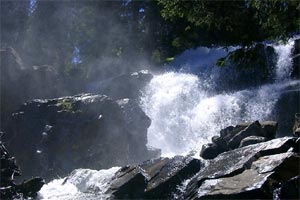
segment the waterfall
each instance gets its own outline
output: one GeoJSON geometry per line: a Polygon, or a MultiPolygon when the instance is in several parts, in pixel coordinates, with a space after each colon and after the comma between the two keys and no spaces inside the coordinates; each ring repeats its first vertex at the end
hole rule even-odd
{"type": "MultiPolygon", "coordinates": [[[[152,122],[148,130],[148,145],[157,148],[162,149],[163,156],[183,155],[188,153],[192,150],[200,150],[202,144],[210,142],[211,137],[219,134],[220,129],[243,122],[250,122],[256,120],[274,120],[271,114],[276,103],[281,94],[288,86],[299,84],[299,82],[288,79],[291,69],[291,51],[294,43],[291,39],[287,44],[283,44],[275,45],[274,48],[278,55],[278,59],[276,71],[276,78],[278,81],[255,88],[238,91],[222,93],[217,93],[211,90],[210,84],[213,84],[211,79],[212,75],[200,76],[186,73],[170,72],[154,76],[154,77],[144,91],[141,101],[141,105],[146,114],[151,118],[152,122]]],[[[207,63],[207,60],[198,60],[198,65],[202,67],[202,63],[207,63]]],[[[192,64],[195,65],[195,59],[192,64]]],[[[200,55],[199,58],[204,59],[200,55]]]]}

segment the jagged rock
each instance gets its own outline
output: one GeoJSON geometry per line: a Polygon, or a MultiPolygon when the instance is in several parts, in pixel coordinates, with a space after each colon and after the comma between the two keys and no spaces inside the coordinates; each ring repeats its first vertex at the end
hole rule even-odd
{"type": "MultiPolygon", "coordinates": [[[[188,199],[194,199],[198,197],[199,188],[205,180],[212,179],[217,181],[219,178],[228,177],[235,177],[235,175],[240,174],[247,169],[249,169],[254,161],[261,157],[271,155],[283,153],[287,152],[295,143],[295,138],[286,137],[284,138],[274,139],[269,141],[240,148],[229,151],[221,154],[213,160],[209,160],[199,173],[191,180],[186,189],[185,198],[188,199]]],[[[268,167],[269,163],[265,161],[264,167],[268,167]]],[[[297,167],[297,162],[293,164],[297,167]]]]}
{"type": "Polygon", "coordinates": [[[136,99],[140,97],[141,91],[150,81],[153,77],[154,76],[147,71],[143,70],[142,71],[136,72],[129,74],[125,74],[114,77],[103,81],[91,83],[87,85],[88,92],[90,92],[107,95],[114,99],[121,99],[125,98],[136,99]]]}
{"type": "Polygon", "coordinates": [[[249,146],[247,145],[255,144],[267,141],[268,139],[264,137],[254,136],[250,136],[245,138],[240,142],[239,149],[240,147],[249,146]]]}
{"type": "Polygon", "coordinates": [[[108,192],[112,194],[113,198],[120,199],[136,198],[149,199],[163,199],[170,198],[172,193],[176,190],[177,185],[181,184],[181,181],[192,176],[193,175],[198,172],[203,165],[199,160],[189,157],[177,156],[171,159],[169,158],[163,158],[151,160],[144,163],[138,166],[127,167],[123,168],[117,173],[116,178],[112,183],[108,192]]]}
{"type": "Polygon", "coordinates": [[[297,137],[300,137],[300,113],[296,113],[295,116],[295,122],[293,128],[293,135],[297,137]]]}
{"type": "Polygon", "coordinates": [[[45,183],[43,179],[39,177],[33,178],[24,182],[20,184],[16,184],[14,178],[15,176],[19,176],[21,175],[19,167],[16,164],[15,158],[10,156],[9,152],[7,150],[3,144],[0,140],[1,166],[0,164],[1,170],[0,179],[1,177],[0,186],[0,195],[1,199],[22,199],[25,197],[34,197],[38,194],[37,193],[42,187],[45,183]]]}
{"type": "Polygon", "coordinates": [[[221,153],[225,151],[224,150],[220,148],[215,144],[210,143],[208,144],[203,145],[200,153],[200,156],[205,159],[212,159],[216,157],[221,153]]]}
{"type": "Polygon", "coordinates": [[[220,136],[216,136],[212,137],[213,144],[209,144],[203,145],[202,149],[200,153],[200,156],[205,159],[212,159],[218,156],[219,154],[229,150],[248,145],[273,139],[275,138],[278,123],[274,121],[265,121],[260,123],[256,121],[252,123],[242,123],[235,126],[230,126],[225,128],[220,131],[220,136]],[[256,136],[256,139],[252,138],[256,136]]]}
{"type": "Polygon", "coordinates": [[[147,129],[150,125],[151,121],[138,106],[137,104],[132,101],[127,99],[118,101],[113,100],[104,95],[82,94],[74,96],[64,97],[56,99],[36,100],[25,103],[11,118],[9,124],[6,128],[6,134],[4,138],[8,146],[14,154],[23,170],[25,177],[40,175],[48,179],[58,175],[64,175],[77,168],[86,168],[99,169],[141,162],[154,157],[158,157],[160,152],[157,150],[149,150],[146,145],[147,143],[147,129]]]}
{"type": "Polygon", "coordinates": [[[285,90],[285,91],[279,98],[277,102],[274,107],[272,114],[279,123],[276,137],[290,136],[293,136],[293,128],[295,121],[295,115],[296,113],[300,113],[300,88],[299,83],[295,83],[293,86],[285,90]]]}
{"type": "Polygon", "coordinates": [[[281,187],[274,191],[273,199],[279,200],[282,199],[300,199],[300,190],[299,186],[300,180],[299,175],[297,176],[292,178],[288,181],[285,183],[283,183],[281,187]]]}
{"type": "Polygon", "coordinates": [[[263,134],[260,123],[257,121],[255,121],[255,122],[251,124],[247,127],[238,133],[233,136],[229,141],[228,144],[232,149],[237,148],[242,140],[247,137],[252,136],[258,136],[263,135],[263,134]]]}
{"type": "Polygon", "coordinates": [[[299,165],[295,165],[294,163],[298,163],[300,160],[299,155],[289,152],[290,153],[285,153],[262,157],[252,163],[250,169],[248,169],[239,174],[229,177],[220,178],[216,179],[210,179],[206,180],[202,183],[198,189],[198,193],[197,198],[202,199],[239,199],[244,198],[248,199],[257,198],[263,199],[268,198],[272,198],[274,189],[280,182],[288,180],[299,173],[299,165]]]}
{"type": "MultiPolygon", "coordinates": [[[[55,69],[54,67],[48,65],[28,67],[24,65],[22,60],[16,51],[12,48],[0,49],[1,63],[0,67],[1,75],[1,93],[6,95],[1,95],[1,115],[5,118],[4,114],[9,114],[18,108],[23,102],[36,98],[52,98],[67,94],[66,93],[63,83],[62,78],[55,69]]],[[[3,118],[1,122],[3,123],[4,118],[3,118]]]]}

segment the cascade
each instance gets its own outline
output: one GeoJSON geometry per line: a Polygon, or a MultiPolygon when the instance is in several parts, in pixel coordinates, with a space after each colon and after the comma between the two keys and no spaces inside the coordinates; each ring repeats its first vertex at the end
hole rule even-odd
{"type": "MultiPolygon", "coordinates": [[[[210,84],[214,84],[210,77],[219,77],[211,74],[204,76],[197,76],[193,74],[176,72],[167,72],[163,74],[156,75],[145,89],[141,101],[141,105],[145,112],[151,119],[152,123],[148,130],[148,145],[162,149],[163,156],[183,155],[188,153],[192,150],[200,150],[202,144],[210,142],[211,137],[218,134],[221,129],[238,123],[243,121],[248,122],[256,120],[269,120],[272,111],[278,99],[285,88],[291,85],[299,84],[299,82],[288,79],[291,69],[291,52],[294,42],[293,38],[286,44],[280,44],[274,45],[278,58],[276,69],[276,81],[273,83],[262,85],[256,88],[252,88],[239,91],[216,93],[210,89],[210,84]]],[[[198,62],[198,66],[207,65],[208,61],[203,56],[199,56],[198,62]]],[[[194,58],[192,64],[194,67],[196,62],[194,58]]],[[[221,51],[215,51],[219,56],[221,51]]],[[[208,56],[210,63],[212,56],[208,56]]],[[[212,70],[215,74],[219,70],[212,70]]],[[[181,55],[180,59],[184,60],[181,55]]]]}

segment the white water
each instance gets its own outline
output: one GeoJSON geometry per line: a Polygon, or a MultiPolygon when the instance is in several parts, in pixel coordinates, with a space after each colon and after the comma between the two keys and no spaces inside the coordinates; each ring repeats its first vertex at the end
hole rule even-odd
{"type": "MultiPolygon", "coordinates": [[[[212,82],[211,77],[220,77],[209,74],[209,78],[200,78],[193,74],[169,72],[160,75],[156,75],[145,89],[141,102],[142,107],[146,113],[151,118],[152,123],[148,131],[148,145],[161,149],[164,156],[172,156],[176,154],[184,154],[188,153],[192,150],[199,150],[204,143],[210,142],[210,138],[214,135],[217,135],[221,128],[238,123],[242,121],[249,121],[270,119],[270,115],[278,98],[285,88],[292,85],[299,85],[299,81],[292,81],[287,78],[290,72],[291,61],[290,52],[293,45],[293,41],[289,41],[287,45],[278,45],[274,46],[279,58],[276,73],[276,83],[264,85],[258,88],[228,93],[217,94],[209,89],[212,82]]],[[[44,186],[38,194],[38,199],[60,199],[65,200],[78,199],[105,199],[110,198],[105,193],[115,175],[116,171],[120,169],[118,166],[107,170],[98,170],[80,169],[74,170],[68,178],[56,179],[44,186]]],[[[203,60],[206,56],[200,56],[198,62],[194,56],[190,66],[184,57],[190,54],[182,55],[177,63],[183,59],[185,69],[201,66],[206,68],[213,63],[212,61],[223,55],[224,51],[220,49],[215,49],[212,51],[203,51],[208,55],[207,60],[203,60]]],[[[199,51],[203,53],[201,47],[199,51]]]]}
{"type": "Polygon", "coordinates": [[[43,186],[38,195],[38,199],[45,199],[54,200],[58,199],[63,200],[73,200],[90,199],[88,200],[97,199],[106,199],[109,197],[105,193],[110,185],[110,183],[114,176],[116,171],[120,169],[119,167],[114,167],[106,170],[102,170],[78,169],[74,170],[66,180],[66,178],[56,179],[49,183],[43,186]]]}
{"type": "MultiPolygon", "coordinates": [[[[141,102],[142,107],[145,112],[151,119],[152,123],[148,130],[148,145],[161,149],[163,156],[183,155],[188,153],[192,150],[200,150],[202,144],[210,142],[211,137],[218,134],[221,129],[225,127],[243,122],[258,120],[272,120],[270,115],[279,97],[286,87],[300,83],[296,81],[292,81],[287,78],[291,70],[291,52],[294,41],[290,40],[287,44],[281,44],[274,46],[278,56],[278,60],[276,72],[276,82],[272,84],[267,84],[258,88],[228,93],[216,94],[208,89],[211,82],[211,75],[207,78],[199,77],[192,74],[169,72],[160,75],[156,75],[145,89],[141,102]]],[[[198,66],[202,66],[202,63],[208,63],[208,61],[202,61],[203,57],[199,56],[198,66]]],[[[196,65],[194,59],[192,65],[196,65]]],[[[207,58],[211,60],[211,56],[207,58]]]]}

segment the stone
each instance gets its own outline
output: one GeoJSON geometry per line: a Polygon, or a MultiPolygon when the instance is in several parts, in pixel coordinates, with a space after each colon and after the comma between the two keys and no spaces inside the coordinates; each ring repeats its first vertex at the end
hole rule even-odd
{"type": "Polygon", "coordinates": [[[87,85],[87,91],[89,92],[107,95],[116,100],[126,98],[135,99],[135,100],[139,98],[142,90],[150,81],[153,77],[153,75],[147,71],[145,70],[141,70],[141,71],[128,74],[124,74],[108,79],[91,83],[87,85]]]}
{"type": "MultiPolygon", "coordinates": [[[[197,197],[198,193],[198,189],[202,184],[205,180],[212,179],[216,179],[224,177],[232,177],[236,175],[241,173],[252,166],[252,163],[261,157],[271,155],[283,153],[287,152],[295,143],[295,139],[290,137],[281,138],[275,139],[265,142],[247,146],[222,153],[212,160],[209,160],[201,170],[190,181],[186,188],[186,191],[184,195],[184,199],[193,199],[197,197]]],[[[268,164],[264,165],[268,167],[268,164]]]]}
{"type": "Polygon", "coordinates": [[[29,197],[31,199],[32,197],[36,197],[37,193],[45,183],[43,179],[39,177],[32,178],[28,180],[26,180],[22,183],[20,184],[16,184],[15,181],[15,176],[20,176],[21,174],[20,168],[16,165],[16,162],[14,157],[12,157],[5,147],[1,140],[0,142],[0,149],[1,161],[0,168],[1,166],[0,183],[0,195],[1,199],[21,199],[29,197]]]}
{"type": "Polygon", "coordinates": [[[172,193],[176,191],[176,187],[180,184],[182,180],[190,177],[198,172],[203,165],[200,161],[191,157],[177,156],[173,158],[162,158],[150,160],[141,164],[137,166],[130,166],[123,168],[116,174],[116,178],[113,180],[109,189],[107,192],[113,195],[113,198],[120,199],[136,198],[141,199],[156,199],[160,198],[165,199],[171,197],[172,193]]]}
{"type": "Polygon", "coordinates": [[[239,174],[229,177],[219,178],[217,179],[205,180],[198,189],[198,194],[197,198],[204,199],[227,199],[231,198],[236,199],[245,198],[250,199],[255,198],[272,198],[273,194],[274,186],[277,181],[277,184],[282,181],[286,181],[296,175],[299,171],[299,166],[292,164],[300,161],[299,155],[289,152],[287,153],[279,154],[268,156],[262,157],[252,163],[251,167],[239,174]],[[286,173],[287,170],[290,173],[286,173]]]}
{"type": "Polygon", "coordinates": [[[130,164],[136,164],[146,160],[160,156],[160,151],[155,149],[148,150],[147,143],[147,129],[150,125],[151,121],[140,108],[136,102],[126,99],[116,101],[104,95],[88,94],[79,94],[81,95],[69,96],[53,99],[42,99],[30,101],[22,105],[19,110],[12,115],[8,124],[5,128],[6,135],[3,138],[10,149],[17,159],[22,169],[24,177],[41,176],[48,180],[59,175],[62,176],[77,168],[103,169],[115,166],[120,166],[130,164]]]}
{"type": "Polygon", "coordinates": [[[237,148],[240,144],[241,141],[245,138],[249,136],[259,136],[263,135],[261,126],[259,122],[257,121],[255,121],[247,127],[238,133],[233,136],[228,143],[228,144],[232,149],[237,148]]]}
{"type": "Polygon", "coordinates": [[[264,137],[254,136],[250,136],[245,138],[240,142],[240,144],[239,148],[242,147],[250,145],[259,143],[267,141],[268,139],[264,137]]]}
{"type": "Polygon", "coordinates": [[[225,151],[217,146],[217,145],[210,143],[208,144],[203,145],[200,153],[200,157],[204,158],[205,159],[212,159],[216,157],[221,153],[225,151]]]}
{"type": "Polygon", "coordinates": [[[299,175],[292,178],[286,182],[281,185],[278,189],[274,191],[273,199],[279,200],[282,199],[300,199],[300,189],[299,185],[300,181],[299,175]]]}

